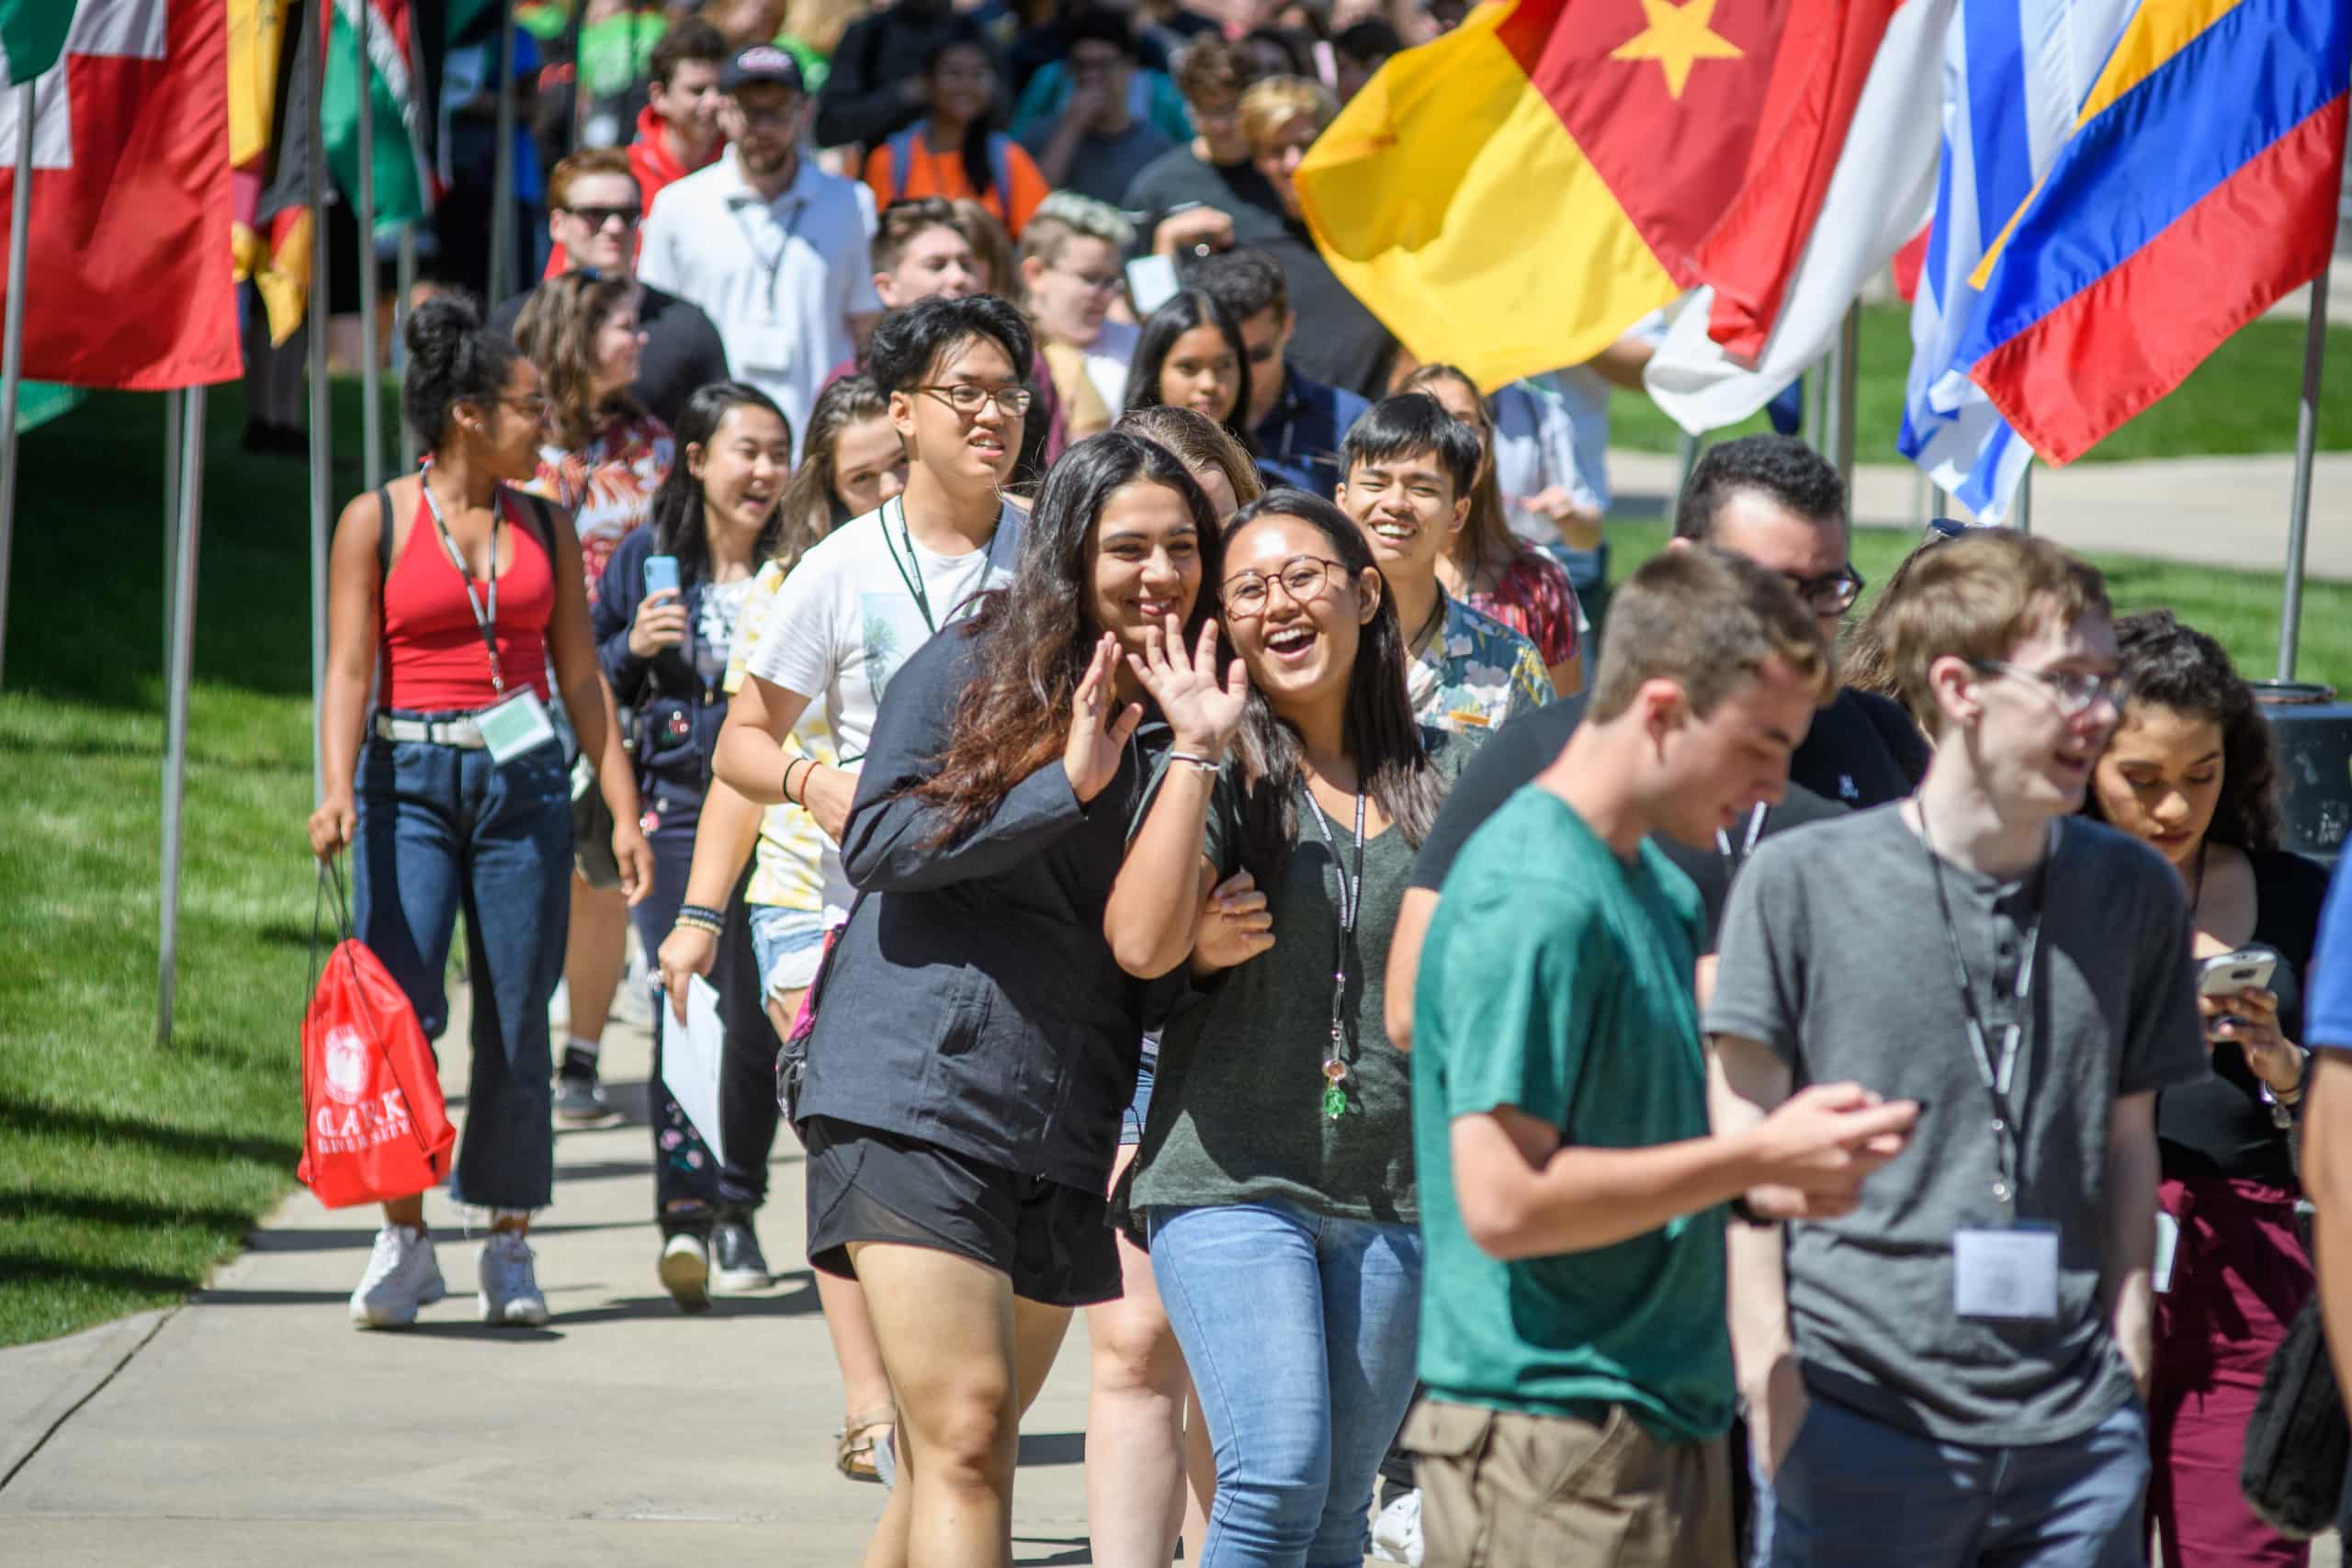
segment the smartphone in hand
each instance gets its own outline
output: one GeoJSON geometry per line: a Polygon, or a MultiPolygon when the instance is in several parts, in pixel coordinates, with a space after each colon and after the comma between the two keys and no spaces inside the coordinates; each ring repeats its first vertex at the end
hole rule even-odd
{"type": "Polygon", "coordinates": [[[680,587],[679,563],[677,557],[667,555],[651,555],[643,562],[646,597],[666,592],[674,593],[680,587]]]}

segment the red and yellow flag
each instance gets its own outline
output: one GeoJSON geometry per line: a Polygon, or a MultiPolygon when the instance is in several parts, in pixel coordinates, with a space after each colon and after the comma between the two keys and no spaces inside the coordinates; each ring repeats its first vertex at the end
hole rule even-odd
{"type": "Polygon", "coordinates": [[[1319,138],[1295,175],[1303,209],[1322,252],[1338,275],[1419,358],[1456,363],[1487,388],[1593,357],[1635,321],[1700,281],[1693,256],[1743,185],[1792,0],[1488,0],[1451,35],[1394,57],[1319,138]]]}

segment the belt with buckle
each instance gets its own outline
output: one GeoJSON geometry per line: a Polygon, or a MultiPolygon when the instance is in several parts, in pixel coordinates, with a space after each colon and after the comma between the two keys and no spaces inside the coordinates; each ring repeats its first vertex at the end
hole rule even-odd
{"type": "Polygon", "coordinates": [[[487,743],[475,718],[464,717],[444,720],[424,720],[396,717],[390,714],[379,713],[375,720],[375,734],[381,739],[396,742],[424,742],[465,749],[486,749],[487,743]]]}

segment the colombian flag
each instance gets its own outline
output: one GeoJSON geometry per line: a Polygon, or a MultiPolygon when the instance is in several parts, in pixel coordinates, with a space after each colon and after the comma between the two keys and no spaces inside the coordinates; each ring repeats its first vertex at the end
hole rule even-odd
{"type": "Polygon", "coordinates": [[[1834,17],[1838,6],[1814,0],[1490,0],[1445,38],[1393,57],[1316,142],[1295,175],[1304,214],[1332,269],[1419,358],[1452,360],[1487,388],[1590,358],[1634,321],[1701,281],[1700,248],[1744,186],[1781,56],[1809,49],[1803,30],[1787,27],[1792,11],[1834,17]]]}
{"type": "Polygon", "coordinates": [[[2093,86],[2056,161],[1969,280],[1983,294],[1958,356],[2007,420],[2050,462],[2068,462],[2174,388],[2228,335],[2326,266],[2333,247],[2352,67],[2352,28],[2345,0],[2143,0],[2093,86]]]}

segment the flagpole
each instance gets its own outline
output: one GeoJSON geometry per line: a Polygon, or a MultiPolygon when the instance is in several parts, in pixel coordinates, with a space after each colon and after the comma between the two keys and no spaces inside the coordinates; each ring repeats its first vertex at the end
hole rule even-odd
{"type": "Polygon", "coordinates": [[[5,320],[0,326],[0,683],[5,683],[5,659],[17,468],[17,426],[20,399],[22,343],[28,241],[32,153],[36,114],[35,84],[29,81],[17,88],[17,132],[14,156],[5,320]]]}
{"type": "Polygon", "coordinates": [[[515,238],[514,220],[514,141],[516,115],[514,83],[514,43],[515,0],[500,0],[501,30],[493,56],[498,75],[496,85],[496,135],[491,242],[490,284],[486,310],[516,289],[514,270],[515,238]]]}
{"type": "Polygon", "coordinates": [[[2290,502],[2289,541],[2276,678],[2283,682],[2295,680],[2298,660],[2312,474],[2317,439],[2318,407],[2325,347],[2330,267],[2324,263],[2312,282],[2290,502]]]}
{"type": "Polygon", "coordinates": [[[364,487],[371,491],[380,484],[382,474],[381,385],[378,368],[379,361],[379,282],[375,237],[375,196],[371,38],[373,0],[358,0],[356,9],[358,165],[356,197],[356,217],[358,234],[362,408],[362,472],[364,487]]]}
{"type": "Polygon", "coordinates": [[[2032,531],[2032,501],[2034,468],[2033,459],[2029,458],[2018,479],[2009,525],[2018,533],[2030,535],[2032,531]]]}
{"type": "Polygon", "coordinates": [[[157,1033],[158,1043],[168,1045],[172,1039],[175,993],[186,753],[200,518],[206,388],[197,384],[179,394],[179,513],[175,520],[176,558],[169,591],[172,637],[167,671],[157,1033]]]}
{"type": "Polygon", "coordinates": [[[174,605],[171,589],[175,581],[176,564],[175,544],[178,523],[182,425],[181,401],[185,389],[173,388],[164,390],[164,445],[163,574],[162,656],[160,667],[168,680],[174,642],[174,605]]]}
{"type": "Polygon", "coordinates": [[[322,701],[325,680],[330,536],[332,524],[332,413],[328,368],[329,242],[322,117],[332,0],[311,0],[311,18],[316,29],[307,67],[311,73],[308,195],[312,221],[311,285],[306,304],[310,386],[310,445],[311,654],[313,705],[313,800],[323,800],[323,762],[315,719],[322,701]]]}
{"type": "Polygon", "coordinates": [[[1839,475],[1850,511],[1855,478],[1856,433],[1854,429],[1859,362],[1860,301],[1851,302],[1842,321],[1832,353],[1833,370],[1828,392],[1827,452],[1839,475]]]}

